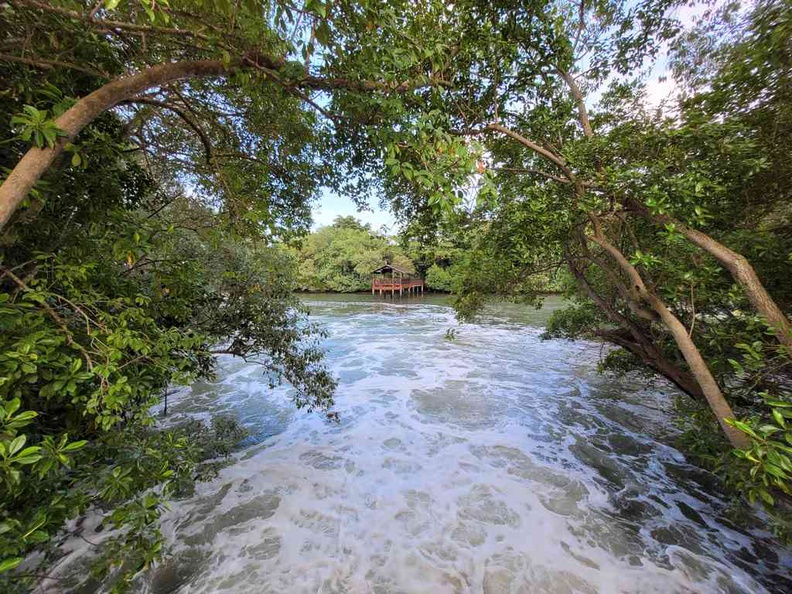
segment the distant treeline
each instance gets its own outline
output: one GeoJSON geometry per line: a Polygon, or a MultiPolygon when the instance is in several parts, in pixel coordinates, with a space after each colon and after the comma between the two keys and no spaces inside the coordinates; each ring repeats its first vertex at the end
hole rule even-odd
{"type": "MultiPolygon", "coordinates": [[[[448,293],[459,293],[468,270],[465,246],[456,244],[452,241],[434,242],[429,245],[404,236],[392,236],[376,231],[352,216],[336,217],[332,225],[320,228],[306,237],[297,245],[287,248],[297,263],[297,282],[299,290],[313,292],[351,292],[364,291],[370,288],[372,271],[386,263],[424,278],[428,289],[448,293]]],[[[562,288],[558,275],[551,271],[538,281],[536,288],[541,292],[560,292],[562,288]]]]}

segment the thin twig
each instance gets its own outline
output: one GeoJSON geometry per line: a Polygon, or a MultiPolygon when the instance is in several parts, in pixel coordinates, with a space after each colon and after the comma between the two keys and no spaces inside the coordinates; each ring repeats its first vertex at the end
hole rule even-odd
{"type": "MultiPolygon", "coordinates": [[[[73,334],[69,329],[62,317],[44,300],[39,301],[41,305],[56,324],[67,337],[67,343],[80,351],[89,369],[93,370],[93,361],[85,348],[80,344],[74,340],[73,334]]],[[[3,271],[5,276],[8,276],[18,287],[26,292],[32,292],[32,290],[23,280],[18,277],[10,270],[0,266],[0,271],[3,271]]]]}
{"type": "Polygon", "coordinates": [[[181,118],[199,137],[204,147],[206,162],[210,165],[212,158],[212,148],[211,143],[208,137],[201,127],[195,122],[180,108],[169,103],[142,97],[126,100],[121,103],[126,104],[140,104],[149,105],[166,109],[171,111],[181,118]]]}
{"type": "Polygon", "coordinates": [[[89,68],[66,62],[42,58],[28,58],[4,54],[0,54],[0,61],[24,64],[43,70],[50,70],[54,68],[64,68],[82,72],[94,76],[109,78],[112,76],[105,72],[89,68]]]}

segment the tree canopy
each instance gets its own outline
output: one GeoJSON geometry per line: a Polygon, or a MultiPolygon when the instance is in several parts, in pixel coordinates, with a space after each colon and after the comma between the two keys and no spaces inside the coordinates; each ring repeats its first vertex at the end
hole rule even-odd
{"type": "Polygon", "coordinates": [[[323,227],[306,237],[296,253],[297,265],[297,281],[300,289],[308,291],[328,291],[347,292],[364,291],[371,288],[371,272],[388,262],[408,272],[414,272],[413,264],[391,238],[373,232],[369,225],[363,225],[353,217],[337,217],[332,225],[323,227]]]}

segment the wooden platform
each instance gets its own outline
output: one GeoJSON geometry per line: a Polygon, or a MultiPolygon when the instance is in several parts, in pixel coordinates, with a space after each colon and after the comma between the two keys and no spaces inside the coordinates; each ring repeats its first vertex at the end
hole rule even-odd
{"type": "Polygon", "coordinates": [[[372,281],[372,295],[377,294],[386,296],[389,292],[392,298],[397,294],[400,296],[408,295],[423,294],[424,290],[424,280],[418,279],[381,278],[383,279],[374,278],[372,281]]]}

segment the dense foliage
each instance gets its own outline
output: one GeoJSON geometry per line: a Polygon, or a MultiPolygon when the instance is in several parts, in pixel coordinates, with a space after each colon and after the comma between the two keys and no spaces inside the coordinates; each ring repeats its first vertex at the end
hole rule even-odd
{"type": "MultiPolygon", "coordinates": [[[[219,110],[258,108],[258,119],[239,134],[271,156],[283,151],[283,158],[205,162],[204,143],[212,142],[214,151],[235,151],[234,141],[218,127],[198,135],[185,111],[201,109],[193,104],[179,108],[152,96],[96,118],[72,140],[3,233],[0,289],[0,590],[27,591],[58,556],[58,543],[81,532],[80,524],[65,524],[81,514],[99,515],[105,534],[92,567],[95,579],[121,589],[136,571],[160,557],[163,551],[157,519],[168,498],[189,492],[191,482],[212,475],[214,457],[226,455],[245,433],[230,420],[217,419],[209,426],[158,428],[153,410],[170,386],[212,376],[218,354],[230,354],[258,362],[269,382],[289,381],[296,406],[327,410],[336,382],[322,366],[321,331],[310,323],[294,291],[298,285],[289,257],[274,243],[308,227],[308,205],[322,176],[322,165],[313,158],[321,136],[312,130],[312,114],[300,111],[287,92],[240,95],[233,85],[220,90],[171,86],[169,93],[209,97],[219,110]]],[[[114,74],[135,66],[126,47],[63,13],[38,10],[36,3],[15,3],[2,9],[2,51],[15,46],[15,36],[25,35],[43,62],[0,60],[0,168],[6,175],[31,146],[44,149],[61,141],[63,133],[52,121],[114,74]]],[[[133,53],[143,61],[161,51],[151,46],[133,53]]]]}
{"type": "Polygon", "coordinates": [[[325,291],[352,292],[369,290],[371,286],[371,272],[388,262],[407,272],[414,272],[412,262],[394,242],[386,236],[374,233],[368,225],[364,225],[353,217],[337,217],[332,225],[321,228],[307,236],[296,251],[298,266],[298,284],[300,289],[308,291],[325,291]]]}
{"type": "MultiPolygon", "coordinates": [[[[215,353],[229,353],[262,362],[267,371],[291,381],[297,406],[328,407],[334,383],[321,366],[320,333],[307,322],[292,292],[296,285],[288,260],[279,249],[255,246],[213,228],[217,216],[181,197],[173,200],[143,193],[127,207],[121,202],[87,213],[78,202],[87,186],[72,181],[60,190],[59,202],[73,202],[70,221],[45,207],[32,225],[16,225],[17,239],[5,251],[2,272],[5,290],[0,307],[0,364],[3,380],[0,389],[4,494],[0,508],[4,524],[0,541],[7,568],[21,561],[24,554],[51,540],[65,520],[88,510],[104,510],[107,524],[132,528],[114,545],[104,544],[107,559],[124,558],[128,572],[148,563],[159,554],[160,542],[155,523],[163,498],[201,475],[197,465],[215,450],[199,448],[194,431],[156,431],[150,408],[160,401],[168,385],[212,376],[215,353]]],[[[105,169],[123,176],[129,171],[146,179],[133,162],[117,159],[105,169]]],[[[105,175],[100,194],[105,200],[114,190],[111,179],[105,175]]],[[[106,572],[112,565],[100,564],[97,571],[106,572]]],[[[128,188],[116,188],[121,198],[128,188]]]]}

